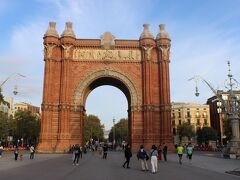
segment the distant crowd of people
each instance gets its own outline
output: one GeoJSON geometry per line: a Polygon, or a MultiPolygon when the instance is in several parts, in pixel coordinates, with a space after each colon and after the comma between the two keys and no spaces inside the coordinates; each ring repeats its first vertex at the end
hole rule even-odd
{"type": "MultiPolygon", "coordinates": [[[[168,147],[167,144],[163,143],[164,144],[161,144],[157,147],[156,145],[152,145],[150,153],[149,153],[145,150],[143,145],[140,145],[139,149],[137,153],[137,158],[140,162],[140,166],[142,171],[149,171],[148,159],[149,161],[150,159],[151,171],[154,174],[158,172],[158,161],[162,160],[162,156],[165,162],[167,162],[168,147]]],[[[69,150],[70,153],[72,153],[72,164],[78,166],[79,164],[79,159],[84,157],[82,155],[87,153],[87,151],[93,152],[97,152],[99,156],[106,160],[108,155],[108,148],[109,150],[108,144],[103,143],[105,144],[92,144],[83,146],[83,147],[78,144],[72,146],[69,150]]],[[[181,143],[175,146],[178,157],[178,161],[181,166],[182,162],[182,159],[184,151],[185,151],[190,164],[192,160],[193,151],[193,147],[191,143],[188,143],[190,144],[184,146],[183,147],[181,143]]],[[[122,165],[123,168],[130,168],[130,161],[133,155],[132,156],[131,148],[129,144],[123,145],[125,159],[124,163],[122,165]]],[[[14,160],[17,161],[18,159],[22,160],[23,158],[23,154],[22,154],[17,146],[16,145],[13,152],[14,154],[14,160]]],[[[35,149],[33,145],[32,144],[29,148],[29,157],[30,159],[34,159],[35,149]]],[[[3,151],[4,150],[2,145],[0,145],[0,158],[2,157],[3,151]]]]}
{"type": "MultiPolygon", "coordinates": [[[[161,144],[157,147],[156,145],[152,145],[150,153],[149,153],[145,150],[143,145],[140,145],[139,149],[137,153],[137,158],[140,162],[141,171],[149,171],[148,159],[149,160],[150,160],[151,169],[151,173],[155,174],[156,173],[158,172],[158,161],[164,160],[163,161],[167,162],[168,147],[167,144],[163,143],[164,144],[161,144]]],[[[99,156],[103,159],[107,159],[108,149],[109,149],[108,144],[97,144],[99,145],[94,144],[96,145],[91,145],[85,146],[83,149],[81,146],[77,145],[72,146],[71,151],[73,154],[73,165],[79,165],[79,158],[82,158],[82,152],[87,153],[87,150],[94,152],[94,151],[98,152],[99,156]]],[[[191,143],[190,143],[186,146],[182,146],[182,144],[181,143],[176,146],[176,150],[178,157],[179,164],[182,164],[182,159],[184,151],[186,151],[187,157],[188,158],[190,163],[191,163],[193,151],[193,147],[191,143]]],[[[133,155],[132,156],[131,148],[129,144],[123,145],[125,160],[122,165],[123,168],[130,168],[130,161],[133,155]]]]}
{"type": "MultiPolygon", "coordinates": [[[[14,156],[14,160],[17,161],[18,159],[23,160],[23,155],[22,151],[24,150],[19,150],[21,149],[17,146],[14,146],[13,152],[14,156]]],[[[34,159],[35,149],[35,148],[32,144],[29,148],[29,159],[34,159]]],[[[3,146],[1,144],[0,146],[0,158],[2,157],[4,150],[3,146]]]]}

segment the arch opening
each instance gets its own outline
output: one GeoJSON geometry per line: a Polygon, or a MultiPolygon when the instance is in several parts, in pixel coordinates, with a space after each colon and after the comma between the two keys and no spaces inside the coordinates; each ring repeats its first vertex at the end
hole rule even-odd
{"type": "MultiPolygon", "coordinates": [[[[86,114],[84,120],[84,124],[83,133],[85,142],[93,142],[93,144],[99,146],[107,142],[110,148],[120,148],[124,144],[130,140],[128,135],[129,129],[129,121],[128,116],[129,118],[128,112],[129,114],[128,108],[129,106],[128,99],[123,91],[119,86],[117,87],[110,82],[105,81],[106,83],[101,83],[99,84],[96,82],[91,85],[90,86],[91,91],[87,91],[86,102],[85,101],[86,114]],[[107,83],[108,85],[104,85],[107,83]]],[[[101,80],[106,80],[105,78],[101,80]]]]}
{"type": "Polygon", "coordinates": [[[100,77],[92,82],[85,90],[83,96],[84,108],[86,105],[86,100],[89,94],[95,89],[99,87],[104,86],[106,85],[115,87],[121,91],[122,91],[125,96],[126,96],[128,104],[128,109],[130,108],[131,102],[131,97],[129,89],[128,89],[124,83],[119,80],[115,78],[109,77],[100,77]]]}

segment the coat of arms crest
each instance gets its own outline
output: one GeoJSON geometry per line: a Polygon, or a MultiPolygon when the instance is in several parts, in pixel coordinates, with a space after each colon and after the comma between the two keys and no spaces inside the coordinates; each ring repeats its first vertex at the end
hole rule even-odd
{"type": "Polygon", "coordinates": [[[107,49],[114,49],[115,43],[115,37],[110,33],[112,32],[106,32],[100,37],[101,39],[101,44],[102,48],[107,49]]]}

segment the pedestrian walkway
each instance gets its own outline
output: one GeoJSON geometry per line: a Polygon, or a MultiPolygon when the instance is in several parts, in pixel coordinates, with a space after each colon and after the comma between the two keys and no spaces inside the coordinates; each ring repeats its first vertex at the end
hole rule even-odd
{"type": "MultiPolygon", "coordinates": [[[[45,161],[49,159],[53,159],[57,157],[62,156],[62,154],[36,154],[34,158],[35,159],[30,159],[30,155],[29,151],[20,151],[20,155],[21,153],[23,156],[22,160],[20,160],[19,157],[17,161],[14,160],[14,156],[13,151],[7,151],[9,152],[4,152],[2,158],[0,158],[0,171],[2,170],[6,170],[15,168],[30,165],[28,164],[37,163],[43,161],[45,161]]],[[[0,179],[1,180],[1,177],[0,179]]]]}
{"type": "MultiPolygon", "coordinates": [[[[183,164],[187,166],[192,166],[200,168],[217,172],[221,173],[225,173],[226,171],[230,171],[235,169],[239,169],[240,167],[240,160],[233,159],[229,159],[219,158],[221,157],[220,154],[212,153],[194,153],[193,156],[192,162],[191,164],[189,163],[187,157],[186,159],[186,155],[183,155],[183,164]]],[[[173,154],[170,154],[168,159],[171,161],[175,162],[177,158],[177,155],[173,154]]]]}
{"type": "MultiPolygon", "coordinates": [[[[33,176],[35,180],[51,180],[55,179],[60,180],[69,180],[73,179],[90,180],[123,180],[128,179],[135,180],[145,180],[150,179],[155,180],[160,179],[165,180],[169,179],[174,180],[186,180],[190,179],[199,180],[205,179],[218,180],[236,180],[240,177],[224,173],[227,171],[240,166],[240,161],[238,160],[224,159],[195,154],[193,157],[192,164],[189,164],[185,155],[181,166],[178,162],[177,154],[168,154],[168,162],[160,161],[157,174],[152,174],[150,171],[146,172],[141,171],[140,163],[134,153],[130,163],[130,169],[126,169],[122,167],[124,160],[124,154],[121,152],[109,152],[106,160],[104,159],[96,153],[88,153],[87,155],[83,154],[83,159],[80,159],[79,166],[72,166],[72,154],[36,154],[35,159],[31,160],[28,158],[16,162],[13,160],[13,156],[6,156],[0,159],[0,180],[5,179],[12,180],[16,179],[21,180],[32,179],[33,176]]],[[[148,160],[149,166],[150,168],[150,163],[148,160]]]]}

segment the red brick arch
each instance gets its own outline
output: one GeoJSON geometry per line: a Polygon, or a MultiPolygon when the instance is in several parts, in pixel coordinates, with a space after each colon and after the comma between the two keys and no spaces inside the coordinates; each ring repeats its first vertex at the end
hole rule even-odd
{"type": "Polygon", "coordinates": [[[102,85],[111,85],[116,87],[120,89],[126,96],[131,106],[136,106],[140,105],[141,101],[142,98],[141,98],[135,83],[127,73],[124,74],[116,69],[111,69],[113,68],[105,67],[107,68],[103,68],[94,70],[85,76],[84,80],[78,84],[75,93],[73,101],[76,104],[85,106],[86,96],[94,89],[102,85]]]}
{"type": "Polygon", "coordinates": [[[155,40],[147,26],[144,26],[144,30],[139,40],[118,40],[108,32],[103,34],[100,39],[77,39],[72,29],[72,24],[69,22],[60,38],[55,28],[55,23],[50,23],[50,26],[44,36],[44,45],[45,49],[44,58],[45,62],[44,83],[44,87],[42,109],[42,117],[40,141],[37,151],[44,152],[64,152],[68,151],[69,147],[74,144],[83,144],[83,137],[85,109],[85,104],[88,94],[94,89],[103,85],[110,85],[119,88],[125,95],[128,101],[129,131],[129,142],[131,143],[133,150],[137,150],[140,144],[145,145],[148,149],[153,144],[157,145],[163,142],[172,145],[171,121],[170,112],[169,58],[170,39],[168,34],[162,29],[155,40]]]}

